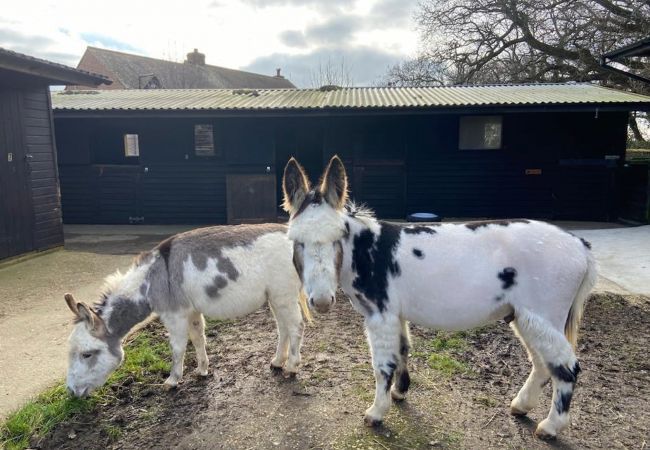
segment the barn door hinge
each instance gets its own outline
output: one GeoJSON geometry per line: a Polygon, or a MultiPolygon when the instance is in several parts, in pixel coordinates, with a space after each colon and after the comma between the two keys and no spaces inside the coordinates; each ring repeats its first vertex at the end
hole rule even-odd
{"type": "Polygon", "coordinates": [[[128,219],[130,224],[136,224],[143,223],[144,221],[144,216],[129,216],[129,218],[128,219]]]}

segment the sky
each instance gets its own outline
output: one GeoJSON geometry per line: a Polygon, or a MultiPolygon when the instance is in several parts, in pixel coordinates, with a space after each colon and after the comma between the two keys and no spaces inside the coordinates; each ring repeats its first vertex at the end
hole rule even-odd
{"type": "Polygon", "coordinates": [[[338,68],[343,66],[356,86],[369,86],[377,84],[392,65],[417,54],[418,37],[413,19],[418,0],[185,0],[148,2],[139,0],[100,2],[69,0],[7,0],[0,10],[0,47],[72,66],[76,66],[87,45],[181,62],[194,47],[206,55],[206,63],[226,67],[274,75],[277,68],[298,87],[311,87],[320,68],[329,64],[338,68]]]}

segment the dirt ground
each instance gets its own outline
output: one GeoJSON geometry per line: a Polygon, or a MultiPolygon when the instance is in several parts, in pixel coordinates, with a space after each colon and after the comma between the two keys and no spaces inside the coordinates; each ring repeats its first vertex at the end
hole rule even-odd
{"type": "MultiPolygon", "coordinates": [[[[541,404],[522,420],[508,415],[508,405],[524,381],[530,369],[524,351],[505,323],[453,336],[412,326],[413,347],[410,364],[413,381],[407,401],[393,406],[380,429],[365,429],[361,418],[372,400],[374,383],[360,316],[341,298],[332,311],[307,328],[303,348],[303,365],[296,379],[287,379],[268,370],[275,344],[275,326],[267,309],[237,321],[211,325],[208,336],[212,373],[206,380],[187,376],[177,390],[164,393],[159,386],[131,385],[114,386],[115,402],[58,427],[37,445],[42,448],[129,449],[152,448],[296,449],[311,448],[372,448],[376,449],[447,448],[647,448],[650,443],[650,362],[647,355],[650,338],[650,299],[641,296],[628,301],[618,296],[598,294],[588,302],[579,347],[582,370],[572,405],[572,425],[555,441],[547,444],[532,437],[536,422],[544,418],[550,405],[550,387],[546,386],[541,404]],[[431,356],[439,351],[454,361],[451,372],[436,367],[431,356]]],[[[187,375],[195,366],[193,353],[188,353],[187,375]]]]}

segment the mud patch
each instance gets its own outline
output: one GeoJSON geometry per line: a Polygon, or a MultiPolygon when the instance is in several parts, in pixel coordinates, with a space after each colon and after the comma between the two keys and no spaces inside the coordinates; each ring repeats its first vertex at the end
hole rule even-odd
{"type": "MultiPolygon", "coordinates": [[[[441,333],[416,327],[412,329],[414,344],[409,365],[413,383],[406,402],[393,405],[382,427],[373,431],[362,426],[363,411],[372,403],[374,382],[360,317],[342,297],[330,314],[317,317],[314,326],[307,327],[303,352],[303,365],[296,379],[286,379],[268,370],[276,340],[274,323],[267,309],[235,322],[208,322],[208,338],[211,375],[204,380],[190,376],[196,366],[193,351],[188,352],[185,379],[176,391],[165,392],[157,385],[127,384],[113,387],[114,399],[91,413],[57,427],[49,436],[34,445],[44,448],[126,449],[147,448],[296,448],[549,448],[532,436],[536,423],[544,417],[550,407],[550,387],[545,388],[541,403],[523,420],[508,415],[509,403],[528,376],[529,366],[525,352],[505,323],[465,333],[441,333]]],[[[635,304],[617,296],[597,295],[588,302],[578,350],[582,371],[572,405],[571,425],[552,446],[562,448],[639,448],[649,440],[647,425],[650,414],[650,364],[646,353],[650,339],[650,300],[641,297],[635,304]]],[[[165,332],[157,326],[162,340],[165,332]]]]}

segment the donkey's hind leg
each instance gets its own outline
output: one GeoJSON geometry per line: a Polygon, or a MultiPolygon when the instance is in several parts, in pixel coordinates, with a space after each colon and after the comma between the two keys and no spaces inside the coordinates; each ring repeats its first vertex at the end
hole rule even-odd
{"type": "Polygon", "coordinates": [[[297,373],[299,365],[301,361],[300,350],[303,332],[303,324],[302,315],[299,304],[294,292],[280,294],[272,292],[269,296],[269,303],[277,324],[278,334],[278,344],[275,356],[271,363],[272,368],[282,368],[284,364],[284,372],[291,375],[297,373]]]}
{"type": "Polygon", "coordinates": [[[517,321],[512,321],[510,325],[526,349],[533,367],[531,372],[525,383],[511,403],[510,408],[511,414],[518,416],[525,415],[537,405],[543,388],[550,379],[550,373],[543,359],[537,351],[533,348],[534,343],[530,344],[518,329],[517,321]]]}
{"type": "Polygon", "coordinates": [[[547,439],[556,437],[557,433],[569,424],[569,410],[574,388],[580,368],[576,357],[571,345],[562,332],[545,319],[525,311],[516,311],[517,330],[530,348],[533,353],[537,353],[546,365],[550,373],[553,386],[552,404],[547,418],[539,423],[535,433],[540,438],[547,439]]]}
{"type": "Polygon", "coordinates": [[[206,349],[205,324],[203,315],[198,312],[193,312],[189,317],[189,335],[196,352],[197,366],[195,373],[200,376],[208,376],[208,365],[209,363],[206,349]]]}
{"type": "Polygon", "coordinates": [[[399,401],[404,400],[410,385],[410,378],[408,370],[408,355],[410,348],[409,326],[407,321],[401,319],[401,329],[399,347],[399,353],[397,367],[394,378],[394,383],[391,390],[391,395],[394,400],[399,401]]]}

